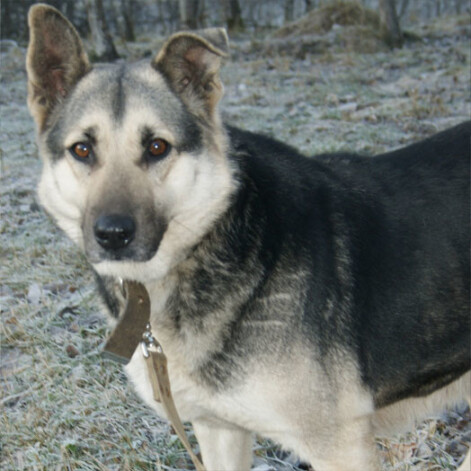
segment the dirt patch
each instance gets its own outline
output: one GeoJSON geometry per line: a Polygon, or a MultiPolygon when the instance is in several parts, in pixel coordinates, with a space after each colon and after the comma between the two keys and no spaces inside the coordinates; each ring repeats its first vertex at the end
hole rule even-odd
{"type": "Polygon", "coordinates": [[[265,44],[264,51],[267,55],[291,55],[296,58],[303,59],[309,54],[321,54],[333,49],[337,51],[367,53],[372,53],[387,50],[387,46],[381,34],[380,21],[378,14],[374,11],[364,7],[360,3],[348,1],[337,1],[326,5],[312,11],[301,18],[278,29],[265,44]]]}
{"type": "Polygon", "coordinates": [[[360,3],[348,1],[335,1],[312,11],[298,20],[283,26],[274,33],[273,37],[281,39],[296,36],[328,33],[335,25],[346,26],[361,26],[373,29],[379,29],[380,25],[379,17],[377,13],[367,8],[363,7],[360,3]]]}

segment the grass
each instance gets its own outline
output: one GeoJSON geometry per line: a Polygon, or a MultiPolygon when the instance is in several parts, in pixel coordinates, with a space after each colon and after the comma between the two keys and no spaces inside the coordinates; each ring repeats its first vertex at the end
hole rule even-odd
{"type": "MultiPolygon", "coordinates": [[[[34,470],[168,470],[191,469],[183,449],[166,423],[158,419],[136,396],[119,366],[102,358],[100,353],[107,331],[92,284],[92,277],[85,260],[37,206],[35,188],[41,167],[34,142],[34,131],[25,103],[24,50],[17,49],[2,64],[0,91],[0,166],[2,173],[0,184],[0,263],[1,351],[0,468],[5,471],[34,470]]],[[[436,35],[437,27],[433,30],[438,39],[409,45],[400,51],[363,55],[332,51],[322,56],[312,56],[303,61],[284,58],[269,60],[248,52],[238,62],[229,62],[222,73],[227,92],[223,103],[224,117],[233,124],[270,134],[309,153],[347,149],[365,152],[377,152],[407,143],[464,120],[470,115],[469,76],[469,38],[455,36],[447,25],[443,35],[436,35]],[[355,103],[342,112],[341,105],[355,103]]],[[[424,422],[412,433],[377,442],[385,470],[419,471],[455,468],[471,438],[470,411],[463,410],[424,422]]],[[[300,469],[270,441],[260,440],[255,446],[255,467],[278,470],[300,469]]]]}

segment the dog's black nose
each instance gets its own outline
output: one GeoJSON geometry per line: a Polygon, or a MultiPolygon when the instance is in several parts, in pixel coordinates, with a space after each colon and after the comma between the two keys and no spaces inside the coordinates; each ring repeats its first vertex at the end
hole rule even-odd
{"type": "Polygon", "coordinates": [[[109,215],[103,215],[97,218],[95,222],[94,229],[95,238],[100,245],[107,250],[118,250],[124,248],[133,240],[135,233],[135,222],[130,216],[118,214],[111,214],[109,215]]]}

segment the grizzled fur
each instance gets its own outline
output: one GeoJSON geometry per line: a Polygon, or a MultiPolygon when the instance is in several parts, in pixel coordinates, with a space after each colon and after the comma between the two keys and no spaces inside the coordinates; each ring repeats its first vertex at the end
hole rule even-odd
{"type": "MultiPolygon", "coordinates": [[[[217,105],[223,91],[219,76],[220,60],[227,55],[227,36],[219,29],[174,34],[149,64],[90,66],[75,30],[56,9],[38,4],[30,12],[31,41],[28,53],[29,105],[38,127],[38,141],[44,163],[39,192],[42,203],[68,235],[82,248],[96,273],[99,286],[112,315],[119,319],[124,299],[117,280],[128,279],[144,282],[151,300],[151,328],[166,352],[174,399],[182,419],[192,421],[208,471],[241,471],[250,469],[252,433],[267,436],[290,448],[320,471],[373,471],[379,468],[372,437],[470,396],[470,332],[469,187],[471,123],[464,123],[411,146],[371,158],[348,153],[307,157],[276,140],[221,124],[217,105]],[[162,156],[151,154],[157,148],[162,156]]],[[[164,413],[153,397],[143,357],[137,350],[126,369],[140,395],[160,414],[164,413]]]]}

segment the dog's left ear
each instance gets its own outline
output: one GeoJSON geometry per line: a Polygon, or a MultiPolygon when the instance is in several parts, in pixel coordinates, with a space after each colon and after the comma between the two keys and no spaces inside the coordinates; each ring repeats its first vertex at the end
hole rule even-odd
{"type": "Polygon", "coordinates": [[[196,114],[204,118],[213,117],[218,103],[223,93],[223,87],[219,77],[221,59],[228,55],[228,38],[226,32],[223,28],[211,28],[195,32],[182,32],[171,36],[151,63],[167,80],[173,91],[179,95],[187,106],[196,114]]]}
{"type": "Polygon", "coordinates": [[[28,77],[28,103],[31,113],[36,121],[39,131],[43,130],[48,117],[58,102],[66,96],[80,79],[89,71],[91,67],[78,33],[72,25],[57,9],[45,4],[36,4],[30,8],[28,19],[30,34],[30,39],[27,53],[26,66],[28,77]]]}

